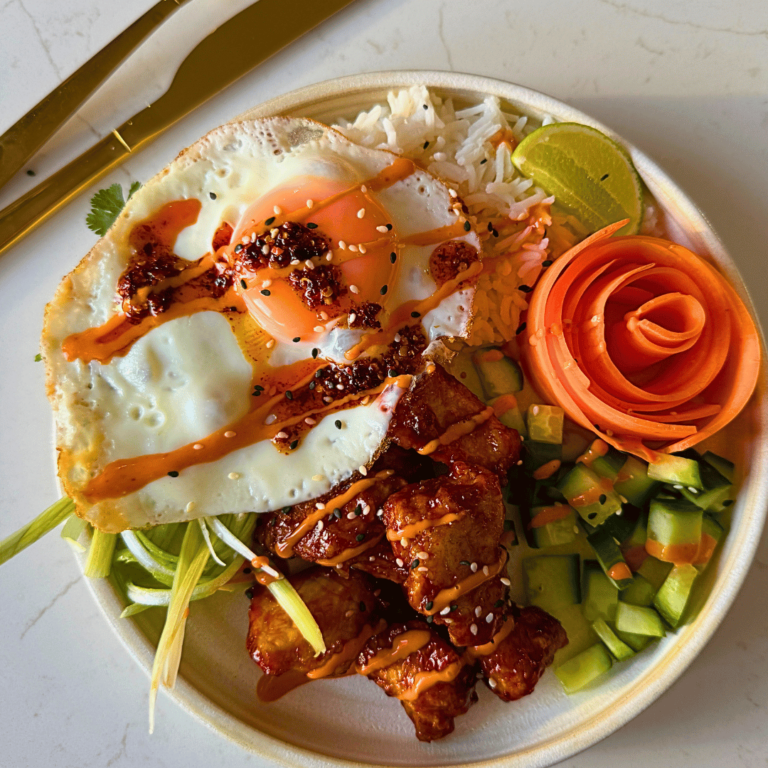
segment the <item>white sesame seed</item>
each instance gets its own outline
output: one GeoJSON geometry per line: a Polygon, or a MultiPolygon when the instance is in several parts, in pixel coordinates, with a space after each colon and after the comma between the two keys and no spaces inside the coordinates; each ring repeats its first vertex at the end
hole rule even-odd
{"type": "Polygon", "coordinates": [[[375,556],[369,556],[369,562],[374,562],[375,560],[375,556]]]}
{"type": "Polygon", "coordinates": [[[487,565],[483,567],[482,572],[485,576],[489,576],[490,572],[489,568],[487,565]]]}
{"type": "Polygon", "coordinates": [[[356,515],[354,511],[347,513],[347,519],[351,519],[349,520],[355,519],[356,515]]]}
{"type": "Polygon", "coordinates": [[[488,679],[488,684],[491,689],[495,689],[497,686],[497,684],[495,680],[491,678],[488,679]]]}
{"type": "Polygon", "coordinates": [[[396,333],[393,340],[394,340],[395,343],[399,343],[401,339],[401,337],[399,333],[396,333]]]}
{"type": "Polygon", "coordinates": [[[278,228],[272,228],[270,231],[270,235],[273,239],[274,238],[278,235],[279,232],[278,228]]]}
{"type": "Polygon", "coordinates": [[[202,450],[204,446],[202,444],[198,443],[197,443],[193,445],[193,449],[196,450],[202,450]]]}
{"type": "Polygon", "coordinates": [[[397,558],[395,562],[398,567],[403,567],[404,563],[404,562],[401,558],[397,558]]]}
{"type": "Polygon", "coordinates": [[[417,568],[417,571],[426,573],[427,571],[428,573],[428,568],[423,566],[421,566],[417,568]]]}
{"type": "Polygon", "coordinates": [[[699,490],[693,487],[688,487],[688,491],[692,493],[693,494],[697,494],[699,490]]]}
{"type": "Polygon", "coordinates": [[[314,327],[314,332],[318,333],[322,333],[325,329],[324,326],[320,325],[314,327]]]}
{"type": "Polygon", "coordinates": [[[445,153],[441,152],[435,152],[433,155],[433,159],[436,161],[441,162],[445,160],[446,160],[447,156],[445,153]]]}
{"type": "Polygon", "coordinates": [[[241,239],[241,243],[245,245],[250,243],[250,238],[249,236],[245,236],[241,239]]]}
{"type": "Polygon", "coordinates": [[[316,502],[316,504],[315,505],[318,510],[324,510],[326,505],[322,502],[316,502]]]}
{"type": "Polygon", "coordinates": [[[326,320],[330,319],[329,318],[328,314],[324,311],[321,311],[320,314],[321,319],[326,320]]]}
{"type": "Polygon", "coordinates": [[[271,349],[275,344],[275,340],[273,339],[271,339],[266,342],[266,348],[271,349]]]}
{"type": "Polygon", "coordinates": [[[355,285],[354,284],[349,286],[349,290],[354,294],[359,294],[359,288],[355,285]]]}
{"type": "Polygon", "coordinates": [[[518,460],[520,461],[516,462],[516,466],[521,466],[523,465],[523,461],[522,460],[518,460]]]}
{"type": "Polygon", "coordinates": [[[531,410],[534,416],[539,414],[540,410],[540,409],[538,405],[534,405],[531,410]]]}
{"type": "Polygon", "coordinates": [[[325,525],[323,520],[319,520],[316,526],[316,530],[318,533],[322,531],[324,529],[325,525]]]}
{"type": "Polygon", "coordinates": [[[350,313],[348,321],[350,324],[355,322],[356,317],[356,313],[352,312],[354,313],[350,313]]]}
{"type": "Polygon", "coordinates": [[[473,635],[477,635],[478,629],[477,625],[474,622],[470,627],[470,631],[473,635]]]}
{"type": "Polygon", "coordinates": [[[275,436],[276,439],[287,439],[289,435],[284,431],[279,431],[275,436]]]}
{"type": "Polygon", "coordinates": [[[367,405],[370,401],[370,395],[365,395],[367,396],[363,397],[361,401],[362,405],[367,405]]]}
{"type": "Polygon", "coordinates": [[[225,432],[224,435],[225,438],[232,438],[236,436],[236,432],[230,430],[225,432]]]}
{"type": "Polygon", "coordinates": [[[344,390],[344,385],[340,383],[336,385],[336,389],[342,391],[344,390]]]}
{"type": "Polygon", "coordinates": [[[314,263],[309,259],[306,259],[304,263],[306,268],[312,271],[315,267],[314,263]]]}
{"type": "Polygon", "coordinates": [[[292,266],[295,266],[299,264],[300,262],[298,259],[294,258],[288,263],[292,266]]]}
{"type": "Polygon", "coordinates": [[[389,231],[387,227],[385,225],[381,225],[376,227],[377,231],[382,233],[386,233],[389,231]]]}
{"type": "Polygon", "coordinates": [[[418,553],[417,552],[417,557],[422,560],[425,560],[429,558],[429,554],[426,552],[422,551],[418,553]]]}
{"type": "Polygon", "coordinates": [[[265,244],[266,245],[263,245],[261,250],[263,255],[268,255],[270,250],[270,249],[269,245],[265,244]]]}
{"type": "Polygon", "coordinates": [[[488,613],[486,617],[486,622],[490,624],[494,619],[494,615],[491,611],[491,613],[488,613]]]}
{"type": "Polygon", "coordinates": [[[333,257],[332,253],[329,252],[325,254],[325,258],[328,262],[332,261],[333,257]]]}
{"type": "Polygon", "coordinates": [[[353,244],[351,244],[347,246],[348,250],[352,252],[358,252],[358,246],[353,244]]]}
{"type": "Polygon", "coordinates": [[[195,502],[190,501],[187,505],[186,504],[185,510],[187,514],[191,513],[195,507],[195,502]]]}
{"type": "Polygon", "coordinates": [[[311,417],[306,417],[304,421],[307,425],[312,426],[316,425],[316,420],[311,417]]]}
{"type": "Polygon", "coordinates": [[[365,245],[361,244],[358,246],[360,254],[365,254],[367,253],[367,249],[365,245]]]}
{"type": "Polygon", "coordinates": [[[325,476],[321,474],[317,474],[312,476],[312,480],[316,482],[320,482],[325,480],[325,476]]]}
{"type": "Polygon", "coordinates": [[[482,613],[482,607],[479,605],[475,607],[474,612],[475,616],[479,618],[482,613]]]}
{"type": "Polygon", "coordinates": [[[265,425],[269,425],[273,424],[276,420],[276,418],[277,418],[275,414],[269,414],[265,420],[265,425]]]}
{"type": "Polygon", "coordinates": [[[362,219],[365,215],[365,208],[361,208],[357,213],[357,218],[362,219]]]}
{"type": "Polygon", "coordinates": [[[382,517],[384,513],[384,511],[383,509],[379,509],[376,514],[378,517],[382,517]]]}
{"type": "Polygon", "coordinates": [[[282,209],[278,206],[277,205],[273,207],[273,211],[275,215],[279,215],[282,214],[282,209]]]}
{"type": "Polygon", "coordinates": [[[579,532],[579,527],[577,526],[573,526],[573,532],[576,534],[580,533],[579,532]]]}
{"type": "Polygon", "coordinates": [[[676,490],[682,490],[683,486],[679,484],[676,484],[672,487],[676,490]]]}
{"type": "Polygon", "coordinates": [[[471,563],[470,568],[473,573],[477,572],[478,568],[478,566],[476,562],[472,562],[474,563],[471,563]]]}
{"type": "Polygon", "coordinates": [[[354,615],[356,611],[350,610],[345,613],[345,617],[348,618],[354,615]]]}
{"type": "Polygon", "coordinates": [[[358,469],[360,473],[365,477],[368,473],[368,469],[364,466],[366,465],[361,465],[358,469]]]}
{"type": "Polygon", "coordinates": [[[341,250],[345,250],[347,247],[345,241],[341,240],[339,240],[338,245],[341,250]]]}
{"type": "Polygon", "coordinates": [[[361,185],[360,190],[363,194],[367,193],[368,190],[366,185],[362,184],[364,185],[361,185]]]}
{"type": "Polygon", "coordinates": [[[333,398],[329,396],[325,396],[324,398],[323,396],[323,402],[327,404],[331,403],[333,400],[333,398]]]}
{"type": "Polygon", "coordinates": [[[306,205],[308,208],[312,208],[314,204],[314,202],[311,198],[306,201],[306,205]]]}
{"type": "Polygon", "coordinates": [[[228,474],[228,478],[234,480],[241,478],[241,474],[236,472],[231,472],[228,474]]]}
{"type": "Polygon", "coordinates": [[[409,542],[408,538],[404,537],[402,537],[400,541],[401,546],[406,547],[407,547],[409,542]]]}
{"type": "Polygon", "coordinates": [[[262,288],[267,288],[272,285],[272,280],[270,279],[265,279],[262,284],[262,288]]]}
{"type": "Polygon", "coordinates": [[[503,576],[500,580],[502,584],[506,586],[510,586],[511,584],[510,580],[508,578],[504,577],[503,576]]]}
{"type": "Polygon", "coordinates": [[[454,189],[450,188],[449,188],[448,192],[449,192],[450,197],[455,198],[459,195],[458,194],[454,189]]]}
{"type": "Polygon", "coordinates": [[[445,618],[444,621],[445,624],[449,624],[453,623],[453,619],[449,618],[445,618]]]}
{"type": "Polygon", "coordinates": [[[447,606],[445,608],[440,611],[440,615],[444,616],[450,613],[450,608],[451,607],[447,606]]]}

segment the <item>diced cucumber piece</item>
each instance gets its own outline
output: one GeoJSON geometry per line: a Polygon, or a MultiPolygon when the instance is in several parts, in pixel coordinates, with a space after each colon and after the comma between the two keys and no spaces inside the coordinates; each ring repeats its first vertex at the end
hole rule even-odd
{"type": "Polygon", "coordinates": [[[587,536],[588,541],[592,548],[603,571],[617,589],[622,590],[629,586],[632,580],[632,573],[626,563],[619,547],[609,531],[600,528],[587,536]]]}
{"type": "Polygon", "coordinates": [[[647,538],[647,511],[641,511],[636,519],[634,527],[629,537],[622,541],[625,548],[630,549],[635,547],[644,546],[647,538]]]}
{"type": "Polygon", "coordinates": [[[500,350],[495,348],[480,349],[474,353],[472,359],[481,381],[486,400],[490,400],[505,394],[516,392],[523,389],[524,381],[520,367],[500,350]]]}
{"type": "Polygon", "coordinates": [[[524,441],[523,446],[523,457],[524,467],[527,473],[531,475],[542,466],[554,460],[562,460],[562,444],[556,444],[539,442],[534,440],[529,439],[524,441]]]}
{"type": "Polygon", "coordinates": [[[543,443],[563,445],[563,434],[564,410],[556,406],[537,404],[531,404],[527,410],[526,417],[529,439],[543,443]]]}
{"type": "Polygon", "coordinates": [[[709,515],[704,513],[702,524],[702,536],[698,552],[693,562],[694,565],[704,566],[708,564],[715,550],[724,533],[724,527],[709,515]]]}
{"type": "Polygon", "coordinates": [[[733,502],[735,498],[735,490],[734,486],[726,486],[728,487],[712,492],[701,499],[701,504],[707,504],[704,508],[705,512],[712,514],[719,514],[725,511],[733,502]]]}
{"type": "Polygon", "coordinates": [[[658,454],[656,459],[648,465],[648,477],[662,482],[685,487],[692,487],[698,490],[703,490],[698,461],[683,456],[666,454],[658,454]]]}
{"type": "Polygon", "coordinates": [[[615,491],[636,507],[642,508],[646,503],[661,487],[660,481],[654,480],[648,476],[648,464],[633,456],[628,456],[616,479],[614,486],[615,491]]]}
{"type": "Polygon", "coordinates": [[[451,359],[448,365],[448,369],[452,376],[458,380],[463,384],[477,397],[482,400],[486,398],[479,375],[472,361],[472,355],[468,352],[464,351],[457,354],[451,359]]]}
{"type": "Polygon", "coordinates": [[[652,637],[652,636],[626,632],[622,632],[614,627],[616,635],[625,643],[638,653],[643,650],[652,642],[657,638],[652,637]]]}
{"type": "Polygon", "coordinates": [[[594,561],[585,561],[583,566],[582,587],[583,601],[582,605],[585,617],[590,623],[600,618],[611,621],[615,618],[619,597],[619,591],[612,581],[607,577],[598,563],[594,561]]]}
{"type": "Polygon", "coordinates": [[[537,548],[542,548],[572,543],[575,539],[578,531],[576,524],[577,517],[574,510],[566,505],[559,506],[543,506],[531,508],[531,521],[530,525],[532,545],[537,548]],[[537,524],[537,517],[543,515],[551,521],[542,524],[542,517],[537,524]]]}
{"type": "Polygon", "coordinates": [[[581,517],[592,526],[599,526],[611,515],[621,509],[621,502],[619,496],[612,488],[611,482],[605,478],[601,478],[591,469],[587,467],[582,463],[577,463],[558,484],[558,488],[563,494],[568,503],[575,508],[581,517]]]}
{"type": "Polygon", "coordinates": [[[537,606],[550,613],[554,612],[566,606],[580,603],[579,564],[579,556],[575,555],[562,555],[531,557],[523,560],[523,569],[524,583],[528,604],[537,606]]]}
{"type": "Polygon", "coordinates": [[[631,605],[620,601],[617,608],[615,624],[619,631],[654,637],[664,637],[666,633],[661,617],[653,608],[641,606],[631,605]]]}
{"type": "Polygon", "coordinates": [[[672,569],[654,598],[654,605],[664,619],[672,628],[676,628],[679,624],[692,590],[698,571],[692,564],[682,564],[672,569]]]}
{"type": "Polygon", "coordinates": [[[654,557],[648,556],[644,561],[637,572],[650,583],[657,593],[674,566],[670,563],[661,561],[654,557]]]}
{"type": "Polygon", "coordinates": [[[581,652],[596,643],[598,639],[594,632],[590,623],[585,619],[581,605],[571,605],[553,611],[552,615],[560,622],[568,637],[568,645],[558,651],[555,656],[554,665],[558,666],[581,652]]]}
{"type": "Polygon", "coordinates": [[[600,476],[615,481],[626,460],[626,455],[612,447],[607,445],[601,440],[596,440],[590,448],[590,451],[594,451],[596,455],[591,461],[590,467],[600,476]],[[599,447],[606,452],[601,454],[596,444],[601,444],[607,448],[607,451],[601,446],[599,447]]]}
{"type": "Polygon", "coordinates": [[[735,466],[732,462],[709,451],[708,451],[702,456],[703,461],[711,466],[732,483],[735,483],[735,466]]]}
{"type": "Polygon", "coordinates": [[[633,578],[632,582],[621,594],[621,600],[628,604],[647,607],[652,605],[654,597],[657,591],[648,580],[638,573],[636,573],[633,578]]]}
{"type": "MultiPolygon", "coordinates": [[[[701,508],[706,510],[719,504],[732,494],[732,481],[725,476],[709,463],[705,461],[699,461],[699,467],[703,490],[699,490],[695,488],[683,487],[678,489],[681,495],[701,508]]],[[[696,453],[692,450],[691,455],[696,453]]]]}
{"type": "Polygon", "coordinates": [[[502,424],[510,429],[514,429],[524,438],[528,437],[528,433],[522,413],[513,394],[506,394],[495,399],[490,403],[502,424]]]}
{"type": "Polygon", "coordinates": [[[561,682],[566,692],[570,694],[580,690],[602,674],[608,671],[612,665],[612,659],[602,642],[592,646],[555,669],[555,674],[561,682]]]}
{"type": "Polygon", "coordinates": [[[686,500],[662,499],[658,498],[651,502],[648,521],[648,538],[646,542],[646,550],[658,559],[673,562],[692,562],[698,551],[701,538],[703,511],[694,504],[686,500]]]}
{"type": "Polygon", "coordinates": [[[629,504],[624,506],[614,514],[607,518],[607,519],[599,528],[609,531],[612,537],[619,542],[623,542],[632,534],[635,529],[637,521],[641,512],[629,504]]]}
{"type": "Polygon", "coordinates": [[[598,619],[591,625],[594,631],[607,647],[611,653],[619,662],[635,655],[635,651],[620,639],[606,623],[603,619],[598,619]]]}

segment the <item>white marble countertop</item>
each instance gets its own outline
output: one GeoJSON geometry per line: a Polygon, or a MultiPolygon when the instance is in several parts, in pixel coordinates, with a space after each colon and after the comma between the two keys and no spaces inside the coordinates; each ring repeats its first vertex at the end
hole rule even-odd
{"type": "MultiPolygon", "coordinates": [[[[446,69],[496,77],[547,92],[597,117],[657,160],[692,196],[718,231],[752,289],[763,324],[768,328],[768,294],[765,274],[768,251],[768,5],[762,0],[698,3],[673,0],[542,0],[536,4],[497,0],[361,0],[215,98],[104,181],[143,180],[207,130],[262,100],[300,86],[341,75],[388,69],[446,69]]],[[[151,738],[146,731],[147,682],[101,617],[65,544],[54,534],[3,567],[0,573],[0,764],[18,768],[126,768],[130,766],[268,766],[202,727],[170,703],[161,703],[161,726],[151,738]]],[[[747,583],[717,634],[676,685],[640,716],[603,742],[564,763],[571,768],[764,766],[768,761],[765,721],[768,702],[768,545],[764,539],[747,583]]],[[[84,226],[74,242],[56,240],[57,223],[86,215],[86,193],[0,262],[0,308],[4,333],[0,349],[0,395],[5,429],[24,438],[0,441],[0,537],[24,523],[57,496],[50,459],[44,452],[50,423],[40,367],[34,365],[44,300],[94,239],[84,226]],[[50,267],[29,275],[24,266],[24,249],[48,249],[50,267]]],[[[0,133],[151,5],[153,0],[5,0],[0,6],[0,133]]],[[[124,65],[31,165],[40,177],[92,143],[165,90],[177,61],[208,31],[248,4],[251,0],[191,0],[124,65]]],[[[0,195],[2,206],[36,181],[21,174],[0,195]]]]}

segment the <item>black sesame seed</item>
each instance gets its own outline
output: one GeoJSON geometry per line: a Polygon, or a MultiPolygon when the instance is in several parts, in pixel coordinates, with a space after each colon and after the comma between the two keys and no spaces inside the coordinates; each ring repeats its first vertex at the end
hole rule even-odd
{"type": "Polygon", "coordinates": [[[428,611],[432,609],[434,604],[433,601],[428,601],[425,606],[428,611]]]}
{"type": "Polygon", "coordinates": [[[254,590],[251,586],[251,588],[249,588],[245,591],[245,595],[248,600],[252,599],[254,595],[254,590]]]}
{"type": "Polygon", "coordinates": [[[390,253],[390,261],[393,265],[396,262],[397,256],[395,252],[391,252],[393,253],[390,253]]]}
{"type": "Polygon", "coordinates": [[[600,178],[600,181],[602,181],[606,180],[609,176],[609,174],[607,173],[600,178]]]}
{"type": "Polygon", "coordinates": [[[388,231],[390,231],[393,229],[393,225],[390,223],[388,223],[385,225],[388,231]]]}
{"type": "Polygon", "coordinates": [[[298,343],[300,341],[300,337],[295,337],[291,340],[295,343],[298,343]]]}
{"type": "Polygon", "coordinates": [[[487,226],[487,228],[489,232],[493,231],[494,228],[492,222],[489,222],[487,226]]]}
{"type": "Polygon", "coordinates": [[[240,253],[243,249],[243,245],[241,244],[237,244],[234,249],[235,253],[240,253]]]}
{"type": "Polygon", "coordinates": [[[591,521],[591,519],[595,519],[597,517],[597,513],[595,512],[593,512],[588,514],[588,517],[591,521]]]}
{"type": "Polygon", "coordinates": [[[342,427],[342,423],[340,420],[336,420],[334,423],[336,428],[339,429],[343,428],[342,427]]]}
{"type": "Polygon", "coordinates": [[[252,396],[261,396],[262,392],[258,390],[255,390],[252,394],[252,396]]]}
{"type": "Polygon", "coordinates": [[[486,163],[487,162],[487,158],[484,158],[480,163],[481,165],[486,163]]]}
{"type": "Polygon", "coordinates": [[[492,233],[493,237],[498,238],[499,236],[498,230],[494,229],[493,228],[492,233]]]}
{"type": "Polygon", "coordinates": [[[36,175],[34,170],[29,169],[29,170],[26,171],[27,175],[31,177],[36,175]]]}
{"type": "Polygon", "coordinates": [[[526,328],[528,324],[524,322],[520,324],[516,330],[516,335],[518,335],[523,332],[526,328]]]}
{"type": "Polygon", "coordinates": [[[468,232],[471,230],[471,225],[469,221],[465,221],[464,224],[464,230],[468,232]]]}
{"type": "Polygon", "coordinates": [[[263,289],[262,291],[261,289],[261,294],[265,296],[270,296],[271,294],[271,292],[267,289],[263,289]]]}
{"type": "Polygon", "coordinates": [[[521,285],[520,287],[519,285],[519,290],[525,293],[529,293],[533,290],[530,286],[526,285],[521,285]]]}
{"type": "Polygon", "coordinates": [[[427,104],[423,104],[423,108],[425,111],[428,110],[428,106],[427,104]]]}
{"type": "Polygon", "coordinates": [[[175,477],[174,478],[179,476],[179,472],[177,471],[169,471],[168,474],[168,476],[173,477],[175,477]]]}
{"type": "Polygon", "coordinates": [[[270,217],[265,221],[265,225],[268,226],[270,226],[275,221],[275,217],[270,217]]]}
{"type": "Polygon", "coordinates": [[[599,498],[599,503],[602,505],[606,503],[607,497],[605,494],[601,494],[599,498]]]}
{"type": "Polygon", "coordinates": [[[247,288],[247,284],[245,280],[241,278],[240,283],[241,287],[245,290],[247,288]]]}
{"type": "Polygon", "coordinates": [[[298,439],[296,439],[290,443],[290,450],[295,450],[297,447],[299,442],[298,439]]]}
{"type": "Polygon", "coordinates": [[[355,508],[354,511],[355,516],[360,516],[362,513],[362,506],[358,504],[355,508]]]}
{"type": "Polygon", "coordinates": [[[215,200],[217,199],[217,195],[213,192],[209,192],[209,196],[211,200],[215,200]]]}
{"type": "Polygon", "coordinates": [[[322,369],[319,369],[319,370],[315,372],[315,378],[321,378],[323,375],[322,369]]]}
{"type": "Polygon", "coordinates": [[[313,348],[312,351],[312,355],[313,359],[316,359],[318,355],[320,350],[317,348],[313,348]]]}
{"type": "Polygon", "coordinates": [[[470,562],[466,560],[462,560],[459,564],[461,565],[468,566],[470,565],[470,562]]]}
{"type": "Polygon", "coordinates": [[[359,609],[361,612],[365,612],[367,609],[367,607],[364,601],[360,601],[359,605],[359,609]]]}
{"type": "Polygon", "coordinates": [[[417,557],[411,564],[411,569],[414,569],[418,567],[420,563],[419,559],[417,557]]]}
{"type": "Polygon", "coordinates": [[[264,387],[262,385],[258,384],[257,383],[254,387],[255,390],[263,391],[264,389],[264,387]]]}
{"type": "Polygon", "coordinates": [[[335,509],[332,514],[334,518],[340,519],[342,514],[340,510],[339,509],[335,509]]]}
{"type": "Polygon", "coordinates": [[[380,289],[380,294],[382,295],[386,295],[389,286],[385,285],[380,289]]]}
{"type": "Polygon", "coordinates": [[[429,624],[433,623],[434,619],[434,616],[430,615],[426,617],[425,621],[429,624]]]}
{"type": "Polygon", "coordinates": [[[388,372],[388,377],[393,378],[397,376],[397,372],[393,369],[389,369],[388,372]]]}
{"type": "Polygon", "coordinates": [[[410,313],[412,318],[417,318],[421,316],[421,313],[414,311],[410,313]]]}
{"type": "Polygon", "coordinates": [[[733,500],[729,499],[722,502],[722,503],[724,507],[728,507],[732,505],[734,502],[733,500]]]}
{"type": "Polygon", "coordinates": [[[423,145],[423,149],[427,149],[429,145],[429,141],[425,141],[423,145]]]}
{"type": "Polygon", "coordinates": [[[316,223],[310,222],[306,225],[308,229],[315,229],[319,226],[316,223]]]}
{"type": "Polygon", "coordinates": [[[548,267],[552,265],[553,261],[551,260],[545,260],[542,262],[542,266],[544,267],[548,267]]]}
{"type": "Polygon", "coordinates": [[[289,390],[288,389],[285,393],[285,397],[289,400],[293,400],[293,393],[289,390]]]}
{"type": "Polygon", "coordinates": [[[281,509],[282,513],[285,514],[289,513],[291,511],[291,507],[290,506],[286,506],[281,509]]]}
{"type": "Polygon", "coordinates": [[[362,542],[365,538],[365,534],[361,534],[363,533],[356,535],[356,541],[358,542],[362,542]]]}
{"type": "Polygon", "coordinates": [[[450,610],[453,612],[459,609],[457,604],[453,604],[450,606],[450,610]]]}
{"type": "Polygon", "coordinates": [[[494,605],[495,608],[499,608],[503,606],[504,604],[504,600],[502,599],[500,599],[496,601],[494,605]]]}
{"type": "Polygon", "coordinates": [[[311,382],[310,382],[308,386],[309,390],[314,390],[317,382],[313,381],[311,382]]]}
{"type": "Polygon", "coordinates": [[[245,567],[244,569],[243,567],[243,573],[246,574],[246,575],[251,573],[252,571],[253,570],[249,567],[245,567]]]}

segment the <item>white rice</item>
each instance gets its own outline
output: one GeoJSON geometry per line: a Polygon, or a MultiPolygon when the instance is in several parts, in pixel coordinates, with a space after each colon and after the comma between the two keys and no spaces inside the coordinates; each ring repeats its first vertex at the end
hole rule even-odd
{"type": "MultiPolygon", "coordinates": [[[[542,262],[555,258],[576,242],[571,228],[576,222],[571,216],[551,217],[550,208],[554,200],[515,169],[511,162],[511,149],[538,126],[555,122],[550,116],[537,123],[527,116],[505,111],[498,98],[490,96],[479,103],[457,111],[451,99],[444,100],[421,85],[388,93],[387,101],[357,115],[351,123],[341,119],[334,127],[355,142],[365,146],[390,150],[414,160],[455,190],[468,209],[468,214],[483,242],[482,258],[489,261],[489,267],[479,278],[475,301],[475,316],[469,340],[469,345],[501,344],[514,338],[520,325],[520,315],[527,307],[526,293],[520,286],[533,286],[542,270],[542,262]]],[[[654,235],[659,226],[655,206],[647,205],[642,231],[654,235]]]]}

